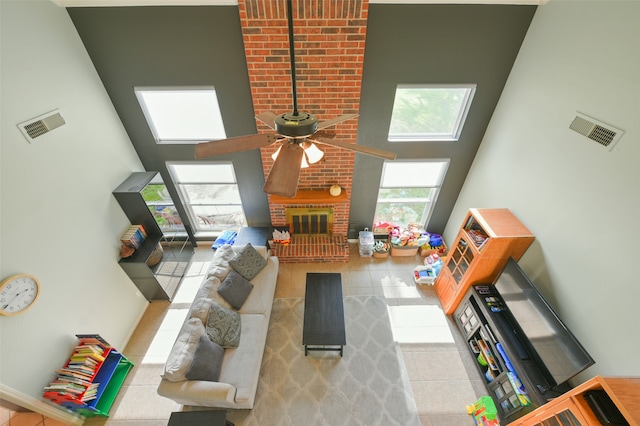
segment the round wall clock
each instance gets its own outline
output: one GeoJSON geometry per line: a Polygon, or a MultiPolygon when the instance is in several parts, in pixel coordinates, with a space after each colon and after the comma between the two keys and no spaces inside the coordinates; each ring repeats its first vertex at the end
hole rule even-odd
{"type": "Polygon", "coordinates": [[[0,315],[10,316],[19,314],[24,312],[31,307],[38,297],[40,293],[40,284],[38,279],[34,276],[27,274],[17,274],[7,278],[0,283],[0,315]]]}

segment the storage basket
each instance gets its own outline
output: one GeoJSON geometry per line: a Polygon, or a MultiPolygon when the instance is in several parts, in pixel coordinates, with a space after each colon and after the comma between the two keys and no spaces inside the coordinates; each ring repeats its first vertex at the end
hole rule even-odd
{"type": "Polygon", "coordinates": [[[387,258],[389,255],[389,251],[375,251],[374,249],[373,253],[373,257],[376,258],[387,258]]]}
{"type": "Polygon", "coordinates": [[[446,256],[447,250],[447,248],[443,241],[443,245],[435,248],[427,244],[427,245],[420,246],[419,250],[419,254],[423,257],[426,257],[432,254],[437,254],[442,257],[446,256]]]}
{"type": "Polygon", "coordinates": [[[149,267],[152,267],[158,264],[161,260],[163,256],[164,251],[162,246],[159,242],[156,247],[147,260],[146,263],[149,267]]]}
{"type": "Polygon", "coordinates": [[[418,252],[419,246],[400,246],[392,244],[390,252],[391,256],[399,257],[402,256],[415,256],[418,252]]]}

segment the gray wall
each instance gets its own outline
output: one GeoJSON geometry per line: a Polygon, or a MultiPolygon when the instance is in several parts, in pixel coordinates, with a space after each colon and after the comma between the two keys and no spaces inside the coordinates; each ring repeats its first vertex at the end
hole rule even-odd
{"type": "MultiPolygon", "coordinates": [[[[429,227],[431,231],[442,232],[449,216],[535,10],[535,6],[459,5],[394,5],[370,4],[357,144],[397,151],[399,158],[451,158],[451,163],[429,227]],[[476,83],[478,87],[460,142],[387,144],[386,139],[396,85],[402,83],[476,83]]],[[[218,91],[220,105],[228,136],[239,136],[256,132],[237,7],[232,6],[200,7],[69,8],[69,12],[123,123],[146,169],[162,171],[165,182],[171,182],[164,168],[164,161],[193,160],[193,146],[156,146],[133,92],[133,86],[152,85],[214,85],[218,91]]],[[[269,225],[268,199],[261,189],[264,179],[258,150],[218,157],[233,160],[249,225],[269,225]]],[[[363,155],[356,155],[350,222],[350,237],[357,238],[357,231],[372,225],[382,161],[363,155]]],[[[171,187],[174,202],[179,199],[171,187]]]]}
{"type": "MultiPolygon", "coordinates": [[[[477,5],[400,5],[370,4],[359,122],[358,143],[395,151],[400,159],[423,158],[452,159],[428,228],[431,232],[442,232],[467,174],[536,8],[532,6],[477,5]],[[477,89],[460,139],[456,142],[386,143],[396,86],[400,84],[427,84],[477,84],[477,89]]],[[[357,155],[352,193],[359,194],[351,205],[351,226],[363,228],[372,224],[381,172],[382,160],[357,155]]]]}
{"type": "MultiPolygon", "coordinates": [[[[255,134],[256,128],[237,6],[216,6],[212,7],[133,7],[69,8],[68,11],[141,160],[147,170],[160,171],[184,222],[188,220],[165,166],[165,161],[194,161],[194,145],[160,145],[156,144],[134,93],[135,86],[215,86],[226,131],[228,137],[255,134]]],[[[215,161],[229,161],[233,162],[248,223],[254,226],[270,225],[267,196],[262,191],[264,180],[259,150],[252,151],[216,157],[215,161]]]]}

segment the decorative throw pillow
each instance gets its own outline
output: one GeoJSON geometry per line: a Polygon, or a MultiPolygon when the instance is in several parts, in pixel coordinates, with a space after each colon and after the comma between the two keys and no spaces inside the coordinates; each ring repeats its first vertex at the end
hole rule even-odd
{"type": "Polygon", "coordinates": [[[256,276],[267,264],[267,260],[257,252],[255,248],[249,243],[240,251],[239,251],[233,259],[229,261],[229,265],[242,276],[248,280],[250,280],[256,276]]]}
{"type": "Polygon", "coordinates": [[[248,297],[254,285],[248,281],[241,275],[234,270],[231,270],[220,286],[217,291],[231,306],[237,310],[240,309],[248,297]]]}
{"type": "MultiPolygon", "coordinates": [[[[232,307],[217,291],[221,284],[221,282],[218,278],[214,277],[206,280],[201,286],[193,300],[201,298],[206,298],[213,299],[217,303],[223,307],[228,309],[232,309],[232,307]]],[[[208,313],[208,309],[205,313],[204,319],[201,317],[203,323],[206,323],[208,313]]],[[[194,312],[194,307],[193,303],[192,306],[191,311],[194,312]]],[[[191,315],[192,318],[195,315],[191,315]]]]}
{"type": "Polygon", "coordinates": [[[218,344],[212,341],[205,335],[201,336],[193,358],[193,361],[189,369],[186,373],[186,378],[190,380],[200,380],[217,382],[220,375],[222,362],[224,354],[224,349],[218,344]]]}
{"type": "Polygon", "coordinates": [[[175,382],[186,380],[186,372],[192,363],[200,337],[205,335],[205,328],[202,322],[197,318],[191,318],[182,326],[177,339],[167,359],[163,376],[167,380],[175,382]]]}
{"type": "Polygon", "coordinates": [[[206,333],[211,341],[217,343],[224,348],[234,348],[239,345],[241,330],[240,314],[238,312],[226,309],[216,304],[212,304],[210,310],[206,325],[206,333]]]}

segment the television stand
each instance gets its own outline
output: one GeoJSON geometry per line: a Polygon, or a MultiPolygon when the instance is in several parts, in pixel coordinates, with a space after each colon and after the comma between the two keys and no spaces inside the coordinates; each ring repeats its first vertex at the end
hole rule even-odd
{"type": "Polygon", "coordinates": [[[489,395],[494,399],[502,423],[507,424],[532,411],[564,393],[572,388],[567,384],[552,388],[545,377],[543,364],[527,346],[526,342],[520,341],[507,331],[505,324],[498,324],[496,316],[492,315],[490,309],[504,309],[497,300],[496,305],[489,306],[485,299],[496,291],[491,285],[481,286],[477,285],[470,288],[455,311],[453,316],[467,343],[468,348],[483,379],[489,395]]]}

